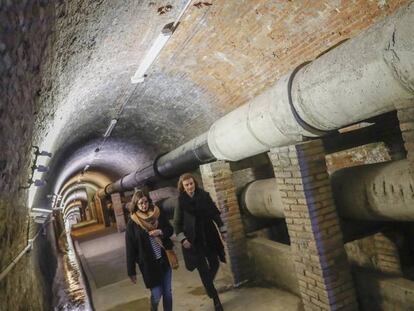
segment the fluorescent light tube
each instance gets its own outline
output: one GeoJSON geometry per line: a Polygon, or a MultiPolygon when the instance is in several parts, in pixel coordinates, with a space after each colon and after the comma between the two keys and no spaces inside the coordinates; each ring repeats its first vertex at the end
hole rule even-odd
{"type": "Polygon", "coordinates": [[[48,209],[38,208],[32,208],[32,211],[46,213],[52,213],[52,210],[48,209]]]}
{"type": "Polygon", "coordinates": [[[131,83],[135,84],[143,82],[145,77],[146,72],[158,56],[161,51],[171,36],[173,32],[171,28],[171,24],[167,24],[159,35],[154,42],[152,46],[145,56],[134,75],[131,79],[131,83]]]}
{"type": "Polygon", "coordinates": [[[112,119],[104,135],[102,136],[105,137],[109,137],[117,122],[117,119],[112,119]]]}

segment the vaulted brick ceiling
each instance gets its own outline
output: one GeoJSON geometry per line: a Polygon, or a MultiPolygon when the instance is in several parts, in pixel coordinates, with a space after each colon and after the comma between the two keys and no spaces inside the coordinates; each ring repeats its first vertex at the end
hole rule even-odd
{"type": "Polygon", "coordinates": [[[175,20],[188,0],[158,0],[92,1],[74,0],[57,3],[55,9],[55,21],[53,38],[45,52],[43,84],[40,94],[41,107],[39,113],[36,142],[55,153],[50,165],[52,170],[48,177],[49,185],[39,193],[38,199],[55,190],[57,181],[59,186],[68,178],[78,173],[87,164],[92,164],[90,169],[106,172],[115,179],[149,161],[157,154],[168,151],[206,131],[215,120],[259,94],[286,73],[305,61],[314,59],[319,54],[344,39],[354,36],[362,30],[408,1],[307,1],[223,0],[193,1],[181,20],[177,29],[157,60],[151,67],[143,84],[131,84],[130,80],[141,60],[165,24],[175,20]],[[123,104],[126,104],[110,139],[102,146],[102,137],[111,119],[117,116],[123,104]],[[91,157],[97,147],[101,148],[99,156],[91,163],[91,157]]]}

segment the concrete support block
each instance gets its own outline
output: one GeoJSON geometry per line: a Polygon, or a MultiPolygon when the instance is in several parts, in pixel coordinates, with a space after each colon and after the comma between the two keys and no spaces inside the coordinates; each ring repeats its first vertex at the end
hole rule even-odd
{"type": "Polygon", "coordinates": [[[321,139],[295,145],[272,149],[269,153],[273,166],[278,185],[282,186],[280,192],[282,198],[291,244],[291,248],[300,290],[305,310],[358,310],[353,281],[351,276],[335,206],[333,201],[331,187],[325,161],[325,153],[321,139]]]}
{"type": "Polygon", "coordinates": [[[115,215],[116,223],[118,232],[122,232],[125,231],[126,227],[124,212],[122,206],[121,197],[119,193],[114,193],[112,194],[111,195],[112,205],[115,215]]]}
{"type": "Polygon", "coordinates": [[[391,237],[380,232],[374,235],[374,238],[376,254],[377,266],[379,270],[385,273],[390,274],[397,276],[402,276],[402,272],[399,254],[398,249],[396,245],[391,237]]]}
{"type": "Polygon", "coordinates": [[[404,145],[407,152],[407,158],[410,164],[410,171],[412,176],[414,176],[414,106],[414,101],[411,106],[398,107],[397,111],[397,115],[400,123],[400,128],[404,142],[404,145]]]}
{"type": "Polygon", "coordinates": [[[247,281],[250,275],[250,268],[248,262],[248,258],[246,250],[246,241],[234,184],[232,178],[232,173],[229,164],[223,161],[218,161],[200,166],[201,173],[204,189],[209,192],[213,200],[221,212],[221,218],[228,228],[227,239],[225,244],[227,255],[228,264],[226,265],[227,273],[231,278],[234,286],[238,286],[247,281]]]}

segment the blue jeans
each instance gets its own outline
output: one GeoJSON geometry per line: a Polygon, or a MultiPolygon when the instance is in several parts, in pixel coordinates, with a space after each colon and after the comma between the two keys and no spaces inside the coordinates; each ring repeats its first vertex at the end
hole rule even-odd
{"type": "Polygon", "coordinates": [[[151,311],[157,311],[159,302],[161,298],[162,295],[163,298],[163,305],[164,311],[172,311],[172,292],[171,287],[172,275],[172,271],[169,267],[164,276],[164,278],[161,285],[156,287],[151,288],[151,311]]]}

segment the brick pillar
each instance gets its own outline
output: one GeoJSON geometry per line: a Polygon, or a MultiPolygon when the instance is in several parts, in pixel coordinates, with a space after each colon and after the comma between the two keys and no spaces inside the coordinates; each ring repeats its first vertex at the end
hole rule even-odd
{"type": "Polygon", "coordinates": [[[327,172],[325,160],[325,152],[321,140],[315,140],[292,146],[272,149],[269,153],[274,169],[284,206],[284,210],[290,238],[292,252],[303,303],[306,310],[358,310],[353,281],[351,276],[338,219],[332,196],[330,181],[327,172]]]}
{"type": "Polygon", "coordinates": [[[405,148],[407,152],[407,158],[409,162],[410,166],[411,175],[414,176],[414,107],[401,107],[397,109],[397,114],[400,124],[400,128],[401,130],[405,148]]]}
{"type": "Polygon", "coordinates": [[[247,281],[249,277],[250,268],[248,262],[244,229],[242,223],[239,206],[237,200],[235,189],[229,164],[223,161],[216,162],[207,164],[200,166],[201,173],[204,189],[209,192],[213,200],[221,212],[221,217],[223,221],[227,226],[227,240],[225,244],[227,255],[227,264],[225,269],[227,269],[227,274],[231,275],[233,285],[238,286],[247,281]]]}
{"type": "Polygon", "coordinates": [[[122,232],[125,231],[126,226],[125,222],[124,213],[122,206],[121,197],[119,193],[113,193],[112,195],[111,193],[112,206],[115,215],[117,227],[118,232],[122,232]]]}
{"type": "Polygon", "coordinates": [[[95,201],[94,199],[95,204],[97,220],[98,223],[101,223],[107,226],[107,224],[105,220],[103,209],[104,208],[102,205],[102,201],[97,193],[95,196],[95,201]]]}
{"type": "Polygon", "coordinates": [[[382,233],[378,233],[374,235],[377,264],[378,269],[382,272],[401,276],[402,272],[399,255],[398,249],[396,245],[392,239],[382,233]]]}
{"type": "Polygon", "coordinates": [[[92,219],[96,219],[97,221],[96,209],[95,204],[92,200],[89,204],[89,208],[91,212],[91,217],[92,219]]]}

